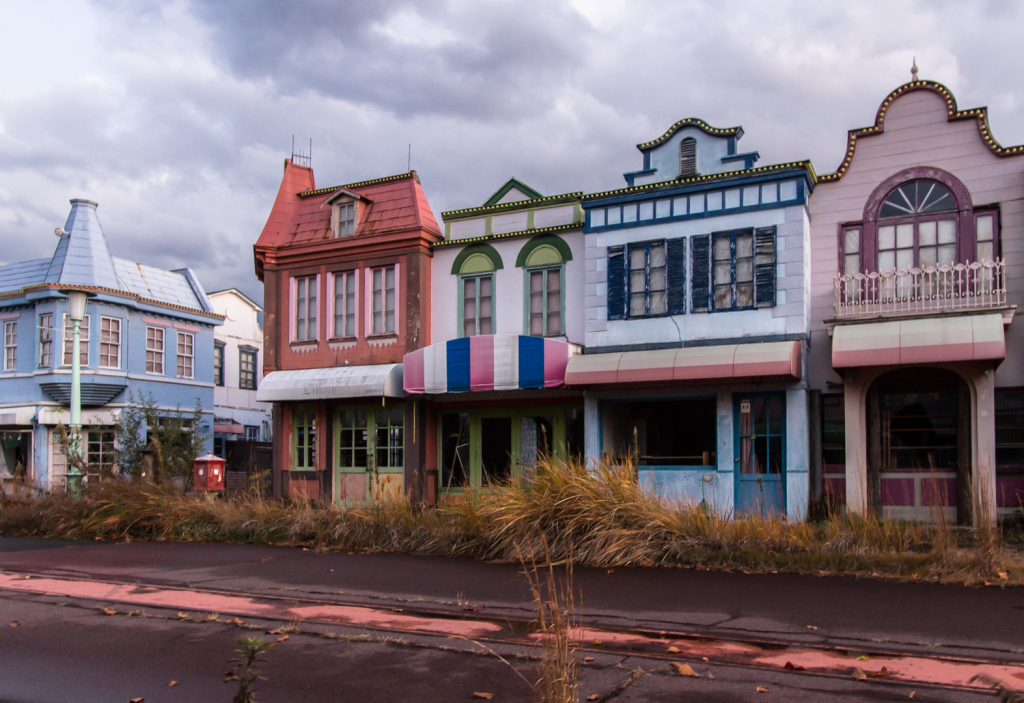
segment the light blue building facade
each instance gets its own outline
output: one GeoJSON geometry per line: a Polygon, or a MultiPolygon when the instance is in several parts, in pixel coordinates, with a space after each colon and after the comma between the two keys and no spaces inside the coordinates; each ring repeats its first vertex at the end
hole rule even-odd
{"type": "Polygon", "coordinates": [[[69,424],[72,346],[66,291],[72,288],[89,292],[81,344],[83,445],[90,474],[111,469],[117,419],[130,398],[151,394],[161,412],[192,411],[198,401],[204,410],[203,430],[212,437],[214,376],[214,329],[224,319],[214,312],[199,281],[189,269],[169,271],[112,256],[97,217],[97,204],[87,200],[71,200],[71,210],[52,257],[0,266],[0,323],[4,345],[0,373],[0,478],[6,482],[17,476],[42,489],[61,489],[67,464],[58,439],[57,426],[69,424]]]}
{"type": "Polygon", "coordinates": [[[585,258],[585,353],[569,359],[565,385],[585,390],[585,443],[589,461],[615,465],[635,456],[641,481],[663,496],[709,507],[729,515],[780,515],[802,520],[808,509],[808,400],[806,368],[810,291],[810,262],[808,200],[815,179],[808,161],[757,167],[758,153],[737,151],[742,128],[717,129],[695,118],[678,121],[661,137],[637,146],[643,157],[642,169],[625,174],[627,188],[583,195],[585,258]]]}

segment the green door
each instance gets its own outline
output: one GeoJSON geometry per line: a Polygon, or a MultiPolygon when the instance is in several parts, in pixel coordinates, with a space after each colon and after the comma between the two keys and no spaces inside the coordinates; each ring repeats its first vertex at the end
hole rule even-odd
{"type": "Polygon", "coordinates": [[[343,408],[338,410],[335,420],[335,500],[338,505],[352,506],[365,505],[402,496],[404,489],[404,410],[401,405],[373,408],[343,408]]]}

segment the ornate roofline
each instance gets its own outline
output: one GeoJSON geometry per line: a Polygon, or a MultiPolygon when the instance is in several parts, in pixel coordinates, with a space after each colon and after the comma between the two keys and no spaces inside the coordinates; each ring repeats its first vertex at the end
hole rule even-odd
{"type": "Polygon", "coordinates": [[[584,202],[606,197],[636,193],[663,188],[673,188],[683,185],[724,181],[777,172],[787,170],[803,170],[809,175],[812,185],[821,179],[816,176],[812,163],[808,160],[804,160],[740,170],[682,178],[678,177],[674,179],[618,189],[583,195],[580,200],[584,202]]]}
{"type": "Polygon", "coordinates": [[[414,170],[406,173],[364,181],[349,184],[339,185],[312,190],[309,190],[298,193],[299,198],[304,198],[313,197],[326,194],[341,189],[352,189],[367,186],[413,178],[417,178],[416,170],[414,170]]]}
{"type": "Polygon", "coordinates": [[[939,95],[947,104],[947,121],[975,120],[982,141],[994,155],[1001,157],[1024,155],[1024,146],[1003,147],[993,137],[988,123],[987,106],[959,111],[955,98],[949,89],[937,82],[926,80],[915,80],[900,86],[890,93],[879,106],[873,126],[849,130],[848,135],[847,148],[842,162],[836,171],[818,177],[818,181],[824,183],[837,181],[843,177],[852,162],[858,139],[862,137],[875,136],[884,132],[884,121],[888,109],[895,99],[905,94],[919,90],[927,90],[939,95]]]}
{"type": "Polygon", "coordinates": [[[142,303],[171,309],[212,318],[221,321],[225,319],[225,315],[148,298],[126,291],[97,286],[79,285],[69,285],[54,283],[31,284],[15,291],[0,293],[0,299],[25,295],[30,292],[48,289],[61,292],[71,289],[108,294],[126,298],[132,298],[142,303]]]}
{"type": "Polygon", "coordinates": [[[486,235],[457,239],[447,239],[432,243],[429,248],[433,249],[470,244],[517,237],[539,235],[561,232],[583,228],[583,221],[568,224],[524,230],[506,233],[486,235]]]}
{"type": "Polygon", "coordinates": [[[450,219],[460,219],[475,216],[486,213],[493,213],[521,209],[531,209],[540,205],[544,206],[577,201],[583,195],[581,191],[563,194],[548,196],[493,205],[487,205],[470,208],[442,212],[442,220],[446,222],[450,219]]]}
{"type": "Polygon", "coordinates": [[[643,143],[637,144],[637,148],[642,151],[646,151],[667,141],[675,132],[686,127],[696,127],[707,134],[712,136],[741,138],[743,131],[741,126],[726,128],[715,128],[699,118],[685,118],[675,123],[661,136],[653,140],[643,143]]]}

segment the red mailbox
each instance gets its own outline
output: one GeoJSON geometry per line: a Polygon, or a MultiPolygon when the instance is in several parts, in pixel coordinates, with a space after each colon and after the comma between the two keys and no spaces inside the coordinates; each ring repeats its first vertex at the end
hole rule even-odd
{"type": "Polygon", "coordinates": [[[225,473],[224,469],[225,459],[214,456],[210,452],[205,456],[196,458],[193,463],[194,483],[195,490],[201,492],[220,492],[225,490],[225,473]]]}

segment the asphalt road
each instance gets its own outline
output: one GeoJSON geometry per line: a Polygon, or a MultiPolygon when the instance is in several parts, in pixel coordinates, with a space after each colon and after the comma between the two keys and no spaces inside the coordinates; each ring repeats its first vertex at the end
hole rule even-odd
{"type": "MultiPolygon", "coordinates": [[[[10,580],[0,591],[0,701],[46,701],[229,701],[237,685],[222,682],[237,637],[259,635],[273,641],[289,635],[267,652],[258,701],[470,701],[474,691],[495,693],[494,700],[530,700],[529,690],[511,666],[533,681],[537,647],[508,626],[494,637],[459,637],[459,626],[531,620],[532,599],[520,566],[391,554],[323,554],[287,548],[159,543],[84,543],[0,538],[0,575],[10,580]],[[360,611],[363,620],[311,616],[283,634],[295,617],[294,602],[342,604],[360,611]],[[253,604],[213,617],[212,594],[231,594],[253,604]],[[434,625],[411,630],[405,621],[387,620],[397,612],[434,625]],[[378,614],[368,626],[365,612],[378,614]],[[116,584],[145,585],[128,590],[116,584]]],[[[584,645],[580,694],[620,700],[909,700],[996,700],[992,695],[886,678],[859,680],[832,666],[828,675],[759,666],[726,653],[738,643],[759,643],[760,651],[779,650],[786,659],[824,651],[858,666],[857,652],[872,653],[860,666],[867,672],[882,653],[903,658],[907,670],[941,656],[1013,665],[1024,664],[1024,590],[889,583],[867,580],[656,569],[575,569],[574,580],[582,623],[610,642],[619,633],[647,633],[652,646],[584,645]],[[680,661],[690,662],[699,677],[680,677],[665,654],[665,637],[675,637],[680,661]],[[637,668],[646,672],[616,694],[637,668]]]]}

